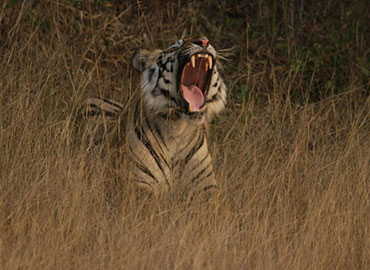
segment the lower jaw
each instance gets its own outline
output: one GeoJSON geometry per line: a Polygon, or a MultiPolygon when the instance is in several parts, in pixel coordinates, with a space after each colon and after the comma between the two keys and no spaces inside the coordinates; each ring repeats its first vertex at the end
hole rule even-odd
{"type": "Polygon", "coordinates": [[[189,113],[185,114],[188,119],[192,121],[202,121],[204,118],[204,113],[196,112],[187,112],[189,113]]]}

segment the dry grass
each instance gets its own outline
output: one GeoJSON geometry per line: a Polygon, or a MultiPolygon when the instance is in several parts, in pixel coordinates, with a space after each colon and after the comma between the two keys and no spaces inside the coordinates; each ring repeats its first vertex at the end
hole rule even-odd
{"type": "MultiPolygon", "coordinates": [[[[370,269],[370,105],[368,76],[369,62],[368,38],[361,30],[362,17],[353,16],[354,39],[329,52],[330,42],[317,53],[301,55],[292,48],[302,48],[306,37],[330,39],[330,35],[319,31],[331,27],[330,19],[339,18],[339,27],[345,30],[347,25],[340,12],[322,23],[318,20],[299,32],[301,41],[294,44],[288,32],[287,43],[278,40],[277,27],[262,7],[253,18],[252,9],[265,5],[262,0],[240,5],[235,10],[224,1],[208,1],[203,5],[171,3],[161,11],[157,0],[131,6],[116,1],[104,6],[104,1],[6,1],[0,4],[0,106],[0,265],[2,269],[370,269]],[[204,32],[219,49],[235,48],[225,65],[225,77],[230,89],[230,100],[228,110],[212,124],[211,146],[214,154],[214,164],[223,195],[207,204],[198,202],[186,203],[163,199],[137,198],[122,165],[117,173],[116,160],[108,153],[104,158],[87,156],[78,134],[77,108],[85,96],[99,93],[121,101],[127,99],[135,88],[136,82],[130,68],[130,57],[138,47],[166,46],[180,36],[185,28],[189,34],[204,32]],[[252,36],[267,20],[270,37],[252,36]],[[213,25],[222,22],[222,28],[213,25]],[[349,63],[343,58],[352,57],[349,63]]],[[[308,11],[311,15],[322,7],[317,6],[308,11]]],[[[336,10],[329,2],[325,8],[336,10]]]]}

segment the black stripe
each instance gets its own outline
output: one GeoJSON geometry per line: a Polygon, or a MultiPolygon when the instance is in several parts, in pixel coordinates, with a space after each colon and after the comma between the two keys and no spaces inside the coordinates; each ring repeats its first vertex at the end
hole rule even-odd
{"type": "Polygon", "coordinates": [[[161,65],[161,69],[166,71],[169,72],[173,72],[173,65],[174,61],[173,57],[169,57],[167,58],[165,63],[161,65]],[[167,64],[170,63],[170,69],[167,68],[167,64]]]}
{"type": "MultiPolygon", "coordinates": [[[[208,155],[209,157],[208,153],[207,151],[207,153],[203,159],[193,167],[190,171],[192,172],[194,171],[203,164],[204,161],[207,160],[208,155]]],[[[180,175],[181,178],[185,170],[182,170],[181,174],[180,175]]]]}
{"type": "MultiPolygon", "coordinates": [[[[147,175],[154,179],[158,184],[158,181],[150,171],[147,167],[140,163],[136,161],[133,162],[135,166],[147,175]]],[[[134,154],[132,154],[136,157],[134,158],[139,158],[134,154]]],[[[132,153],[132,148],[131,151],[132,153]]]]}
{"type": "Polygon", "coordinates": [[[134,122],[135,130],[136,128],[139,124],[138,121],[139,123],[139,108],[140,102],[137,102],[135,107],[134,116],[134,122]]]}
{"type": "Polygon", "coordinates": [[[163,53],[165,52],[162,52],[158,58],[157,62],[159,65],[160,66],[164,65],[163,64],[163,53]]]}
{"type": "MultiPolygon", "coordinates": [[[[134,127],[135,133],[139,141],[143,143],[143,132],[140,132],[144,130],[143,129],[142,125],[139,125],[139,110],[138,108],[140,104],[141,103],[137,102],[136,107],[136,109],[134,113],[134,127]],[[141,130],[140,131],[139,126],[141,126],[141,130]]],[[[145,167],[142,166],[144,165],[136,164],[136,166],[148,175],[154,179],[158,184],[159,182],[149,170],[145,167]]],[[[139,160],[140,160],[134,153],[130,145],[130,149],[134,156],[139,160]]],[[[149,150],[148,148],[149,152],[152,152],[149,150]]],[[[145,147],[145,144],[144,145],[145,147]]],[[[157,160],[156,161],[157,163],[157,160]]]]}
{"type": "Polygon", "coordinates": [[[99,98],[102,100],[107,103],[111,105],[119,108],[119,110],[121,110],[124,108],[115,102],[111,100],[104,98],[99,98]]]}
{"type": "Polygon", "coordinates": [[[218,93],[217,93],[213,95],[212,95],[211,99],[207,99],[207,102],[212,102],[218,99],[218,93]]]}
{"type": "Polygon", "coordinates": [[[166,60],[166,62],[163,62],[163,54],[161,54],[161,56],[159,60],[160,62],[160,66],[162,70],[163,70],[163,69],[167,71],[167,66],[166,68],[167,63],[171,61],[172,64],[171,57],[167,57],[166,60]]]}
{"type": "Polygon", "coordinates": [[[211,172],[202,178],[197,181],[196,183],[198,184],[204,180],[209,177],[213,174],[213,171],[211,171],[211,172]]]}
{"type": "Polygon", "coordinates": [[[160,168],[162,170],[163,170],[161,165],[160,162],[159,156],[157,154],[154,150],[146,134],[143,126],[142,125],[141,129],[137,128],[135,128],[135,131],[137,135],[137,138],[140,139],[141,143],[143,143],[143,144],[151,154],[155,160],[157,164],[160,168]]]}
{"type": "MultiPolygon", "coordinates": [[[[155,180],[155,182],[159,183],[159,182],[146,166],[142,164],[137,161],[133,161],[134,165],[143,172],[150,177],[155,180]]],[[[135,158],[136,160],[140,160],[136,154],[134,152],[130,145],[129,144],[129,148],[131,152],[131,153],[135,158]]]]}
{"type": "Polygon", "coordinates": [[[99,105],[98,107],[96,104],[89,104],[90,107],[93,108],[101,109],[99,105]]]}
{"type": "Polygon", "coordinates": [[[153,189],[153,186],[147,182],[139,180],[133,180],[136,182],[140,184],[143,184],[148,186],[153,189]]]}
{"type": "Polygon", "coordinates": [[[196,167],[195,165],[191,171],[195,171],[195,169],[199,167],[203,164],[206,159],[207,161],[208,155],[209,157],[208,153],[208,151],[205,156],[202,160],[198,161],[200,162],[196,164],[196,167]]]}
{"type": "Polygon", "coordinates": [[[190,139],[192,140],[189,140],[187,144],[180,150],[178,151],[178,155],[179,154],[188,148],[191,143],[195,140],[198,140],[199,139],[200,133],[198,132],[195,134],[198,135],[197,137],[195,136],[190,139]]]}
{"type": "Polygon", "coordinates": [[[176,167],[180,162],[183,162],[183,160],[176,159],[178,160],[175,162],[173,161],[177,158],[175,157],[179,155],[184,151],[185,151],[194,140],[198,140],[199,136],[199,132],[195,135],[198,135],[198,137],[192,137],[183,148],[177,152],[177,155],[173,156],[171,160],[172,168],[176,167]]]}
{"type": "MultiPolygon", "coordinates": [[[[88,116],[92,116],[96,114],[97,112],[99,116],[101,114],[102,114],[103,111],[106,117],[107,116],[111,117],[115,116],[118,111],[119,113],[119,110],[113,110],[113,112],[102,109],[101,106],[98,105],[94,103],[90,103],[89,106],[90,108],[95,109],[98,111],[95,113],[90,113],[90,111],[88,112],[88,116]]],[[[115,106],[114,104],[107,102],[108,103],[115,106]]]]}
{"type": "MultiPolygon", "coordinates": [[[[210,166],[211,168],[211,163],[208,164],[208,165],[199,172],[198,173],[195,177],[192,178],[191,183],[194,183],[195,179],[196,181],[198,177],[199,178],[207,169],[209,169],[210,166]]],[[[209,173],[212,174],[212,171],[209,173]]]]}
{"type": "Polygon", "coordinates": [[[164,96],[172,101],[177,105],[178,105],[178,104],[175,98],[174,98],[170,95],[170,91],[166,90],[167,89],[160,88],[160,91],[163,96],[164,94],[164,96]]]}
{"type": "Polygon", "coordinates": [[[187,164],[198,151],[203,145],[204,143],[204,134],[203,132],[200,136],[200,138],[197,142],[196,144],[191,150],[185,158],[184,161],[184,166],[188,165],[187,164]]]}
{"type": "Polygon", "coordinates": [[[102,111],[101,113],[101,108],[99,107],[95,104],[89,104],[89,107],[87,112],[87,116],[92,116],[99,115],[97,116],[101,115],[102,111]]]}
{"type": "Polygon", "coordinates": [[[163,169],[162,165],[160,161],[160,158],[153,148],[145,132],[144,126],[142,125],[140,130],[138,126],[139,125],[136,125],[135,130],[137,137],[141,142],[147,149],[154,159],[157,165],[160,169],[165,179],[167,184],[169,184],[168,180],[163,169]]]}
{"type": "Polygon", "coordinates": [[[157,179],[154,176],[149,170],[148,168],[141,164],[137,162],[134,162],[134,165],[144,173],[149,176],[153,179],[158,183],[159,183],[157,179]]]}
{"type": "Polygon", "coordinates": [[[152,77],[155,71],[155,68],[151,68],[149,71],[149,81],[152,81],[152,77]]]}
{"type": "Polygon", "coordinates": [[[116,116],[116,113],[111,112],[103,110],[105,115],[105,116],[112,117],[116,116]]]}
{"type": "Polygon", "coordinates": [[[153,130],[157,133],[159,138],[161,142],[164,146],[166,149],[167,151],[168,149],[168,148],[164,140],[164,138],[159,127],[158,126],[156,122],[154,124],[154,128],[153,130]]]}
{"type": "Polygon", "coordinates": [[[100,116],[101,114],[101,112],[99,111],[88,111],[87,114],[88,117],[93,116],[100,116]]]}
{"type": "MultiPolygon", "coordinates": [[[[161,151],[164,152],[162,148],[160,143],[159,142],[157,138],[153,132],[154,131],[148,119],[149,118],[145,118],[146,122],[147,125],[153,134],[153,136],[161,151]]],[[[169,167],[169,165],[167,161],[163,156],[163,155],[160,154],[161,157],[167,167],[169,167]]]]}
{"type": "Polygon", "coordinates": [[[172,82],[171,81],[167,79],[163,76],[164,77],[162,77],[165,84],[171,84],[172,86],[172,82]]]}

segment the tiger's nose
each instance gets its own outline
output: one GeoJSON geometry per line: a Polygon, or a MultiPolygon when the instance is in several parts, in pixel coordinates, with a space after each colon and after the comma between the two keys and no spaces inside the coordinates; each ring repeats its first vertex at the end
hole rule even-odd
{"type": "Polygon", "coordinates": [[[193,43],[199,46],[206,48],[208,46],[209,42],[209,40],[207,38],[203,37],[201,38],[200,38],[197,40],[193,41],[193,43]]]}

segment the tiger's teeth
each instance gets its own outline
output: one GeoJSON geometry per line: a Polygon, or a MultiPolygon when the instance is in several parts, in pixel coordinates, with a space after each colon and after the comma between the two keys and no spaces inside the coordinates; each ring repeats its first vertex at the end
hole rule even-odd
{"type": "Polygon", "coordinates": [[[191,106],[191,104],[189,104],[189,109],[188,107],[189,112],[193,112],[193,110],[191,106]]]}
{"type": "Polygon", "coordinates": [[[208,70],[209,63],[207,61],[205,64],[205,71],[209,71],[208,70]]]}
{"type": "Polygon", "coordinates": [[[195,68],[195,55],[192,55],[191,58],[191,63],[193,68],[195,68]]]}
{"type": "MultiPolygon", "coordinates": [[[[199,111],[196,112],[203,113],[205,110],[207,105],[205,105],[201,108],[200,109],[199,111]]],[[[191,104],[189,104],[189,109],[188,107],[189,112],[194,112],[193,107],[192,109],[191,104]]]]}
{"type": "Polygon", "coordinates": [[[212,61],[212,57],[210,56],[208,56],[208,61],[209,67],[211,70],[213,65],[212,61]]]}

